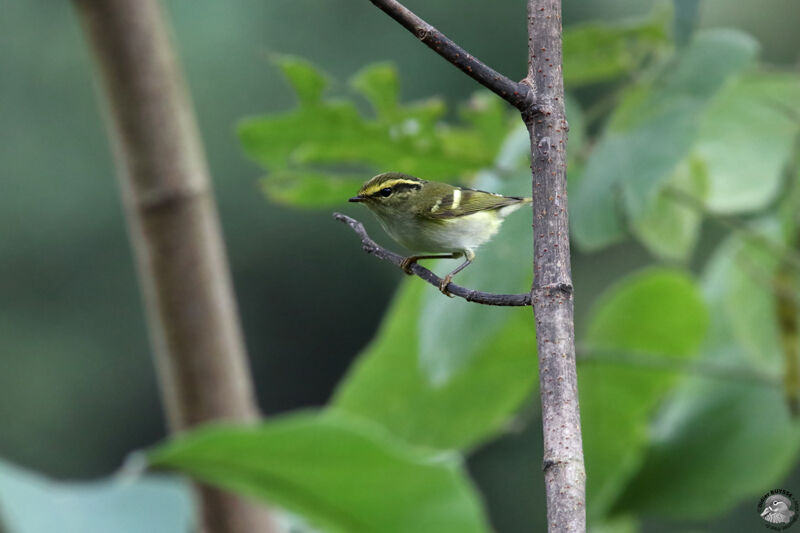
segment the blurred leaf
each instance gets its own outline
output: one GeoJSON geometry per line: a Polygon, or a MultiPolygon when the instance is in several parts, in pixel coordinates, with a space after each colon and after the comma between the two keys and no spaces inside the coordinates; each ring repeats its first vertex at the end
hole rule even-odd
{"type": "Polygon", "coordinates": [[[53,481],[0,460],[0,528],[7,533],[173,533],[191,531],[194,522],[191,496],[186,484],[165,476],[150,475],[130,480],[112,479],[104,481],[63,483],[53,481]]]}
{"type": "Polygon", "coordinates": [[[701,214],[696,207],[688,205],[679,197],[675,197],[675,192],[682,194],[701,202],[707,193],[708,185],[706,170],[701,161],[690,158],[680,163],[671,177],[666,181],[664,189],[659,193],[650,210],[634,223],[633,229],[638,239],[653,253],[665,259],[686,260],[691,253],[697,240],[702,219],[701,214]]]}
{"type": "MultiPolygon", "coordinates": [[[[744,498],[755,499],[773,487],[791,471],[800,450],[800,425],[791,418],[779,385],[779,361],[774,356],[771,361],[757,361],[737,339],[744,320],[731,314],[734,306],[753,307],[743,311],[754,320],[749,329],[765,328],[774,332],[774,312],[759,318],[757,313],[768,310],[754,298],[756,293],[744,288],[737,272],[743,267],[740,258],[753,250],[734,236],[723,244],[709,262],[703,281],[705,297],[710,307],[711,328],[702,352],[702,361],[721,367],[751,368],[753,374],[738,381],[714,379],[697,375],[685,380],[675,391],[651,432],[652,444],[640,471],[626,490],[617,507],[626,512],[647,512],[677,518],[709,518],[730,509],[744,498]]],[[[768,291],[760,279],[748,281],[756,291],[768,291]]]]}
{"type": "Polygon", "coordinates": [[[699,12],[700,0],[674,0],[674,13],[673,31],[676,43],[680,46],[685,45],[689,40],[697,24],[699,12]]]}
{"type": "Polygon", "coordinates": [[[702,299],[692,279],[680,271],[662,270],[648,270],[624,279],[604,295],[593,311],[585,341],[587,357],[579,369],[579,386],[587,475],[587,496],[589,516],[595,519],[603,517],[627,481],[635,472],[643,456],[647,442],[647,427],[653,411],[662,397],[676,381],[675,374],[647,366],[646,362],[674,358],[685,359],[695,354],[706,331],[707,315],[702,299]],[[643,365],[635,366],[614,360],[614,353],[641,355],[643,365]]]}
{"type": "Polygon", "coordinates": [[[730,324],[733,336],[755,365],[779,366],[782,359],[776,313],[773,281],[779,262],[773,251],[764,248],[761,242],[777,242],[779,228],[774,223],[766,226],[753,226],[753,238],[732,238],[716,252],[715,258],[710,264],[710,268],[714,268],[718,280],[726,283],[725,291],[719,295],[719,302],[726,317],[730,324]]]}
{"type": "Polygon", "coordinates": [[[698,118],[724,82],[744,68],[756,54],[757,46],[750,36],[730,30],[708,30],[698,33],[690,44],[682,50],[674,63],[667,66],[656,83],[651,86],[639,86],[629,93],[612,116],[606,132],[589,157],[573,201],[573,232],[578,244],[588,250],[604,247],[625,237],[625,225],[618,213],[619,200],[627,219],[636,221],[648,212],[665,182],[675,171],[676,165],[685,158],[694,140],[698,118]]]}
{"type": "Polygon", "coordinates": [[[326,77],[309,62],[306,60],[298,57],[286,55],[277,55],[273,57],[273,61],[281,70],[294,89],[302,106],[312,106],[320,102],[323,93],[327,85],[326,77]]]}
{"type": "MultiPolygon", "coordinates": [[[[379,423],[394,434],[416,445],[437,448],[470,448],[500,431],[530,392],[537,379],[537,363],[532,316],[529,308],[495,309],[507,315],[506,322],[494,336],[483,341],[484,346],[467,367],[441,386],[433,386],[421,368],[418,352],[419,340],[419,320],[424,292],[437,290],[416,279],[410,279],[404,283],[383,320],[380,331],[370,346],[361,354],[337,389],[333,402],[333,406],[379,423]]],[[[463,333],[460,328],[446,334],[452,338],[463,333]]]]}
{"type": "Polygon", "coordinates": [[[634,516],[627,515],[625,516],[616,516],[611,519],[597,523],[590,522],[588,531],[591,533],[638,533],[640,530],[640,525],[638,521],[634,516]]]}
{"type": "Polygon", "coordinates": [[[463,533],[488,531],[479,500],[456,455],[435,457],[403,444],[375,426],[337,413],[304,413],[274,418],[260,426],[210,427],[186,434],[154,450],[149,456],[152,466],[178,469],[198,479],[247,496],[272,502],[305,516],[331,531],[351,533],[370,533],[378,531],[389,533],[463,533]]]}
{"type": "Polygon", "coordinates": [[[351,100],[318,99],[324,87],[324,77],[306,62],[289,62],[290,69],[283,68],[299,92],[301,105],[292,111],[243,120],[238,129],[244,151],[268,170],[264,190],[283,192],[269,196],[276,201],[309,207],[322,207],[342,203],[356,192],[356,188],[338,197],[332,194],[356,174],[362,183],[372,175],[384,171],[400,171],[421,177],[446,181],[469,181],[479,169],[490,166],[505,136],[511,127],[510,112],[498,98],[479,92],[461,111],[463,126],[447,126],[440,122],[446,110],[440,99],[399,105],[397,75],[393,66],[384,63],[365,67],[351,81],[351,86],[367,98],[377,112],[377,118],[367,118],[361,115],[351,100]],[[295,186],[288,181],[291,176],[304,182],[295,186]],[[325,176],[340,183],[324,184],[325,176]],[[301,189],[302,194],[285,193],[301,189]]]}
{"type": "Polygon", "coordinates": [[[330,206],[350,197],[355,196],[363,183],[363,176],[340,176],[332,177],[325,173],[310,171],[296,171],[287,170],[276,172],[261,181],[263,191],[269,199],[278,203],[289,204],[297,207],[314,208],[330,206]]]}
{"type": "Polygon", "coordinates": [[[652,443],[642,467],[625,492],[618,506],[623,511],[655,514],[673,519],[707,519],[728,511],[743,500],[757,501],[762,494],[778,485],[794,468],[800,447],[800,428],[790,417],[780,389],[693,377],[681,386],[653,432],[652,443]]]}
{"type": "Polygon", "coordinates": [[[391,63],[376,63],[365,67],[350,79],[350,83],[353,88],[364,95],[372,105],[379,117],[390,119],[397,108],[399,97],[399,82],[396,69],[391,63]]]}
{"type": "MultiPolygon", "coordinates": [[[[568,156],[568,172],[572,171],[583,149],[586,138],[586,121],[584,113],[577,99],[570,93],[565,93],[565,110],[569,128],[568,133],[567,158],[568,156]]],[[[529,159],[527,159],[525,164],[529,164],[529,159]]]]}
{"type": "Polygon", "coordinates": [[[618,78],[634,70],[647,55],[667,47],[670,41],[669,32],[670,14],[663,10],[657,10],[646,18],[616,24],[600,22],[591,22],[567,28],[564,32],[563,43],[564,69],[564,81],[566,85],[573,87],[578,85],[610,80],[618,78]]]}
{"type": "Polygon", "coordinates": [[[722,90],[703,117],[699,128],[696,152],[706,163],[710,180],[709,208],[720,213],[731,213],[764,209],[777,195],[783,182],[784,172],[791,158],[793,148],[800,126],[800,77],[794,74],[759,72],[752,73],[722,90]]]}

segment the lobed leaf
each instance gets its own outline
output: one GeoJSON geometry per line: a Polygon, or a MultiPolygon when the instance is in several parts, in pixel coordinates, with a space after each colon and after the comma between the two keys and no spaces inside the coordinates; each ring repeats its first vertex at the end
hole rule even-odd
{"type": "Polygon", "coordinates": [[[385,63],[365,67],[351,79],[350,85],[369,101],[376,113],[375,117],[364,117],[351,99],[323,99],[321,95],[325,87],[325,77],[306,61],[281,58],[279,64],[298,94],[300,105],[292,111],[243,120],[239,125],[238,132],[245,153],[269,171],[262,183],[270,198],[278,202],[306,207],[323,207],[340,204],[357,191],[357,187],[339,196],[332,194],[357,173],[362,183],[371,175],[385,171],[400,171],[422,177],[447,181],[469,181],[480,168],[490,166],[501,143],[510,128],[510,113],[498,98],[479,93],[460,111],[464,124],[460,126],[445,126],[441,121],[446,111],[443,102],[437,99],[408,104],[398,103],[399,85],[395,68],[385,63]],[[291,184],[291,178],[297,178],[301,183],[291,184]]]}

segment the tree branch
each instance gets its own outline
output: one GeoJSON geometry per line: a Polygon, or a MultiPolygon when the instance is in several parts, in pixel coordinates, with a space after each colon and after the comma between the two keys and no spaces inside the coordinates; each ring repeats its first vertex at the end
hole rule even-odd
{"type": "MultiPolygon", "coordinates": [[[[447,291],[468,301],[486,305],[503,306],[531,306],[530,294],[496,294],[473,290],[456,285],[451,282],[447,287],[447,291]]],[[[362,223],[341,213],[334,213],[333,217],[337,220],[346,224],[360,237],[363,250],[369,254],[400,267],[404,257],[388,250],[379,245],[369,237],[362,223]]],[[[419,264],[413,264],[410,268],[413,273],[425,281],[438,288],[443,279],[419,264]]]]}
{"type": "Polygon", "coordinates": [[[527,81],[533,88],[538,109],[522,114],[531,138],[532,193],[534,258],[533,305],[536,324],[544,443],[544,471],[547,501],[548,528],[550,532],[582,532],[586,531],[585,502],[585,473],[578,397],[572,293],[551,291],[552,286],[572,286],[566,179],[566,151],[568,126],[565,115],[562,64],[562,47],[561,0],[528,0],[529,65],[527,81]]]}
{"type": "Polygon", "coordinates": [[[434,27],[426,22],[395,0],[370,0],[373,4],[386,13],[409,31],[430,48],[462,71],[521,111],[529,109],[533,103],[530,87],[523,83],[516,82],[495,71],[470,54],[434,27]]]}
{"type": "MultiPolygon", "coordinates": [[[[146,309],[152,343],[170,427],[173,433],[216,418],[250,421],[258,418],[247,361],[207,166],[190,102],[157,0],[73,0],[95,60],[105,100],[106,117],[146,309]]],[[[272,532],[276,530],[266,509],[217,489],[200,486],[204,532],[209,533],[233,533],[272,532]]]]}

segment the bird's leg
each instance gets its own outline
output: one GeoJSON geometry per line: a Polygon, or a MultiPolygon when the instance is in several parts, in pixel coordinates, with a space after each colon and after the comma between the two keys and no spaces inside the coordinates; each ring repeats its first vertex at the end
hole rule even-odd
{"type": "Polygon", "coordinates": [[[410,269],[412,265],[416,263],[419,259],[438,259],[436,258],[450,259],[459,257],[462,254],[458,253],[453,253],[451,254],[429,255],[417,255],[406,257],[402,260],[400,266],[406,274],[411,275],[413,274],[410,269]]]}
{"type": "Polygon", "coordinates": [[[446,275],[442,280],[439,287],[442,293],[448,296],[453,297],[447,290],[447,287],[452,280],[455,275],[471,264],[475,256],[474,252],[471,250],[465,250],[463,255],[465,256],[465,261],[454,270],[446,275]]]}

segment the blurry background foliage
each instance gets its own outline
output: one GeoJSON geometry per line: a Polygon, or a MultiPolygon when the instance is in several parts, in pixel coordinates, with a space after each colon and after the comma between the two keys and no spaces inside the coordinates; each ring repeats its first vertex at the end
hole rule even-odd
{"type": "MultiPolygon", "coordinates": [[[[368,176],[387,169],[519,195],[530,189],[527,134],[512,111],[415,41],[367,2],[239,2],[167,2],[208,148],[261,405],[270,420],[257,429],[212,427],[133,457],[133,466],[101,481],[73,481],[114,473],[128,453],[162,439],[163,422],[107,145],[97,112],[87,56],[68,4],[5,3],[0,21],[0,123],[2,308],[0,312],[0,523],[6,532],[186,531],[192,520],[185,484],[172,476],[135,474],[145,461],[268,500],[293,513],[281,517],[296,531],[324,531],[522,532],[544,527],[536,360],[530,310],[487,308],[441,297],[435,290],[362,253],[353,234],[329,218],[336,208],[365,220],[374,237],[393,248],[369,215],[343,203],[368,176]],[[275,415],[295,407],[323,407],[299,412],[275,415]]],[[[800,494],[798,399],[798,270],[800,79],[796,70],[800,5],[787,0],[750,3],[711,0],[567,2],[564,6],[570,190],[580,388],[588,482],[588,511],[592,531],[750,531],[761,526],[755,508],[762,493],[780,486],[800,494]]],[[[451,1],[407,4],[498,70],[522,78],[526,40],[522,2],[462,2],[455,18],[451,1]]],[[[499,292],[523,292],[530,285],[530,213],[516,214],[459,279],[466,286],[499,292]]]]}

